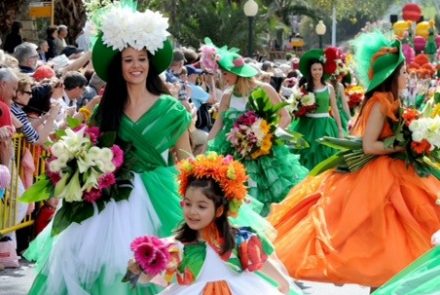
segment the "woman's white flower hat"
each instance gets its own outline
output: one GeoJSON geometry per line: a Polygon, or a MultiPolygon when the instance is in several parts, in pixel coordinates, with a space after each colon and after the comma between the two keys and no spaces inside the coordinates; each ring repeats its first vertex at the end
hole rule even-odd
{"type": "Polygon", "coordinates": [[[108,68],[114,57],[120,52],[126,48],[131,47],[138,50],[145,48],[152,56],[150,60],[150,66],[153,66],[158,74],[167,69],[172,60],[173,52],[173,47],[168,37],[171,34],[167,31],[168,27],[168,19],[163,17],[161,13],[152,11],[147,9],[143,12],[137,11],[137,3],[133,0],[120,0],[91,12],[89,16],[96,27],[96,40],[94,43],[92,53],[92,62],[95,70],[98,76],[105,81],[108,81],[108,68]]]}

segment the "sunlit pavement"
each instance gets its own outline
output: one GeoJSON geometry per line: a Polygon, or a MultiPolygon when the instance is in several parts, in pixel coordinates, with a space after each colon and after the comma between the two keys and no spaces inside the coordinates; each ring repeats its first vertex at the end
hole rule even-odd
{"type": "MultiPolygon", "coordinates": [[[[30,264],[25,261],[21,261],[21,268],[10,268],[0,271],[0,295],[26,295],[35,277],[34,269],[34,265],[30,264]]],[[[369,295],[369,288],[356,285],[352,285],[336,286],[332,284],[303,281],[298,283],[306,295],[369,295]]]]}

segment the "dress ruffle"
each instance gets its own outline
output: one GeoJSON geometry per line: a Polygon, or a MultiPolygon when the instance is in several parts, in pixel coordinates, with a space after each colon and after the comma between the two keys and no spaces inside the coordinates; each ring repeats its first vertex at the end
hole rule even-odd
{"type": "Polygon", "coordinates": [[[375,295],[423,295],[421,294],[431,295],[440,294],[440,246],[437,246],[422,256],[380,288],[373,293],[375,295]]]}
{"type": "Polygon", "coordinates": [[[430,248],[430,237],[440,226],[440,207],[435,204],[437,197],[440,192],[440,182],[432,176],[420,178],[412,167],[407,167],[403,161],[382,156],[367,164],[363,169],[353,173],[341,173],[331,170],[315,177],[310,177],[292,190],[287,198],[280,205],[275,205],[269,219],[279,233],[274,245],[281,260],[286,266],[290,274],[295,278],[342,283],[354,283],[371,286],[381,285],[430,248]]]}
{"type": "MultiPolygon", "coordinates": [[[[263,204],[260,214],[265,217],[269,212],[270,204],[282,201],[292,187],[304,179],[309,171],[299,163],[299,157],[291,152],[284,146],[274,146],[270,155],[260,157],[254,160],[240,160],[245,166],[251,180],[248,182],[249,194],[263,204]]],[[[209,149],[223,155],[229,154],[234,155],[234,149],[226,138],[227,134],[232,127],[235,121],[243,112],[232,109],[225,112],[223,122],[224,126],[214,140],[209,143],[209,149]]]]}
{"type": "Polygon", "coordinates": [[[336,122],[333,118],[329,117],[317,118],[302,117],[291,123],[289,130],[301,133],[309,144],[309,148],[301,149],[296,151],[300,157],[299,162],[309,170],[314,168],[318,164],[334,154],[336,150],[321,144],[316,140],[325,136],[338,137],[338,130],[336,122]]]}

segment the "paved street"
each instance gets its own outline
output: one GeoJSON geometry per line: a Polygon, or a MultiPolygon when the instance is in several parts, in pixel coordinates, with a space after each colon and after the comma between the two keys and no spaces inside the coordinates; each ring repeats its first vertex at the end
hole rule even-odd
{"type": "MultiPolygon", "coordinates": [[[[25,295],[29,289],[35,276],[32,263],[30,264],[23,262],[20,268],[16,269],[7,269],[3,271],[0,271],[0,295],[25,295]]],[[[308,295],[365,295],[369,294],[369,289],[355,285],[345,285],[341,287],[337,287],[332,284],[309,282],[302,282],[304,285],[300,286],[304,289],[304,293],[308,295]]]]}

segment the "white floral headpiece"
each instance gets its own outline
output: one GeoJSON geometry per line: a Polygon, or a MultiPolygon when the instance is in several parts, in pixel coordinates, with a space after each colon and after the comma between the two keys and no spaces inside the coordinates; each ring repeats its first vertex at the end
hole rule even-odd
{"type": "Polygon", "coordinates": [[[163,47],[165,41],[170,34],[167,30],[168,28],[168,18],[163,17],[161,13],[148,10],[144,12],[134,11],[128,7],[122,7],[118,5],[114,5],[103,15],[100,22],[99,31],[102,31],[103,38],[103,43],[115,50],[121,51],[127,47],[131,47],[137,50],[141,50],[145,47],[152,54],[163,47]]]}

